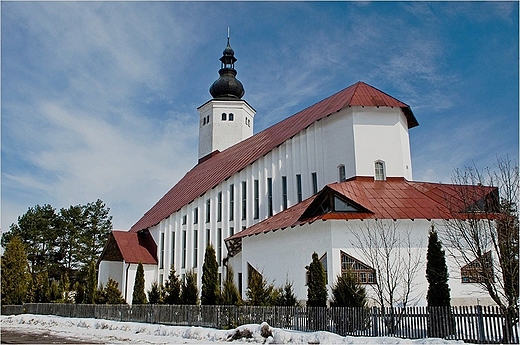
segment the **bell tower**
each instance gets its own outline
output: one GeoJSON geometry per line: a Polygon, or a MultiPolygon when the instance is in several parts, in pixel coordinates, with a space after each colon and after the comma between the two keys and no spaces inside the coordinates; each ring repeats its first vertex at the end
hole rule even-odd
{"type": "Polygon", "coordinates": [[[212,84],[209,90],[213,98],[201,106],[197,109],[200,115],[199,128],[199,163],[216,151],[222,151],[253,135],[253,128],[254,118],[256,111],[242,98],[245,92],[244,88],[241,82],[236,78],[237,72],[233,66],[237,60],[234,55],[234,51],[230,45],[229,32],[228,30],[227,44],[220,59],[221,65],[219,72],[220,77],[212,84]]]}

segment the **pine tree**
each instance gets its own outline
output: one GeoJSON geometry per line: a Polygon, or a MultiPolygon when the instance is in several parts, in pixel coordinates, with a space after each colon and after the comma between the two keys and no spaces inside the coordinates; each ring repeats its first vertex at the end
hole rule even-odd
{"type": "Polygon", "coordinates": [[[438,238],[437,233],[432,225],[429,235],[427,254],[426,272],[426,276],[429,286],[428,285],[427,300],[428,306],[450,306],[450,289],[448,283],[448,270],[446,262],[445,253],[442,249],[442,245],[438,238]]]}
{"type": "Polygon", "coordinates": [[[298,303],[297,299],[294,293],[293,286],[293,284],[287,280],[285,284],[280,290],[280,292],[276,302],[276,305],[281,306],[296,306],[298,303]]]}
{"type": "Polygon", "coordinates": [[[225,279],[222,290],[221,297],[221,303],[224,305],[239,305],[242,303],[241,299],[240,294],[236,285],[233,278],[234,274],[232,267],[228,265],[225,279]]]}
{"type": "Polygon", "coordinates": [[[175,269],[174,265],[172,263],[169,274],[168,279],[165,284],[163,291],[164,297],[164,303],[172,305],[175,304],[181,304],[181,300],[180,296],[181,290],[181,283],[175,269]]]}
{"type": "Polygon", "coordinates": [[[85,302],[85,289],[83,284],[82,284],[78,281],[77,280],[74,284],[74,285],[73,289],[75,293],[74,296],[74,300],[76,304],[80,304],[85,302]]]}
{"type": "Polygon", "coordinates": [[[248,283],[248,287],[246,291],[246,295],[248,299],[248,304],[255,306],[268,306],[276,304],[273,299],[274,287],[272,284],[268,284],[262,275],[257,271],[253,269],[249,278],[248,283]]]}
{"type": "Polygon", "coordinates": [[[111,278],[109,278],[104,289],[105,300],[107,304],[123,304],[126,302],[125,301],[120,290],[119,291],[118,282],[111,278]]]}
{"type": "Polygon", "coordinates": [[[332,288],[332,299],[331,306],[336,307],[365,307],[367,304],[366,289],[360,284],[359,284],[355,275],[352,271],[348,270],[346,274],[339,275],[335,284],[332,288]]]}
{"type": "Polygon", "coordinates": [[[161,304],[163,303],[162,294],[162,287],[155,281],[151,284],[151,288],[148,292],[148,303],[151,304],[161,304]]]}
{"type": "Polygon", "coordinates": [[[139,262],[136,273],[133,292],[132,299],[132,304],[146,304],[147,302],[147,298],[145,292],[145,285],[144,268],[141,262],[139,262]]]}
{"type": "Polygon", "coordinates": [[[185,280],[182,286],[181,297],[182,304],[191,305],[196,305],[198,302],[198,291],[195,272],[192,270],[186,272],[185,280]]]}
{"type": "Polygon", "coordinates": [[[204,262],[202,270],[202,278],[201,301],[201,305],[218,305],[220,296],[220,290],[218,276],[218,264],[216,258],[216,254],[214,249],[211,244],[206,247],[204,262]]]}
{"type": "Polygon", "coordinates": [[[312,261],[308,268],[308,277],[307,302],[307,306],[314,307],[325,307],[327,302],[327,296],[328,294],[326,284],[326,277],[324,269],[322,264],[318,257],[317,253],[315,251],[312,255],[312,261]]]}
{"type": "Polygon", "coordinates": [[[94,304],[96,299],[97,286],[97,282],[96,265],[94,261],[91,261],[88,270],[87,280],[84,300],[86,304],[94,304]]]}
{"type": "Polygon", "coordinates": [[[26,301],[26,297],[29,290],[30,278],[29,269],[26,251],[21,239],[17,236],[13,236],[7,245],[4,254],[1,259],[1,300],[3,305],[16,304],[22,304],[26,301]]]}

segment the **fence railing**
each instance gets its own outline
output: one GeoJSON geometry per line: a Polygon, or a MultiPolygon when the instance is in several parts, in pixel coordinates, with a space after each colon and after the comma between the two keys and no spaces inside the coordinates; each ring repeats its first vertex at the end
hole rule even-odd
{"type": "Polygon", "coordinates": [[[338,307],[334,308],[231,306],[154,305],[106,305],[40,303],[15,306],[1,306],[2,315],[9,315],[26,313],[83,318],[95,318],[119,321],[152,323],[170,325],[181,325],[211,327],[221,329],[231,329],[243,324],[260,323],[265,322],[274,327],[303,331],[313,331],[324,330],[342,335],[374,337],[386,336],[415,339],[432,337],[464,341],[474,343],[519,343],[518,309],[515,313],[515,319],[512,327],[507,327],[505,318],[498,307],[492,306],[457,307],[357,308],[338,307]]]}

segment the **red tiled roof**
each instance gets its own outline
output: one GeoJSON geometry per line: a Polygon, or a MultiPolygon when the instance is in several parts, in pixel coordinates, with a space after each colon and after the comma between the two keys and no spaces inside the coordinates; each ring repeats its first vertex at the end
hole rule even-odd
{"type": "Polygon", "coordinates": [[[123,259],[127,263],[133,263],[152,264],[157,265],[157,246],[151,235],[148,231],[137,232],[119,231],[116,230],[111,232],[103,253],[101,256],[100,260],[114,261],[108,257],[114,255],[113,250],[113,244],[117,245],[119,257],[123,259]]]}
{"type": "Polygon", "coordinates": [[[190,171],[171,189],[138,221],[129,230],[134,232],[154,226],[167,217],[234,174],[255,161],[318,120],[335,113],[346,107],[355,106],[371,106],[398,107],[402,109],[408,121],[408,128],[416,127],[418,123],[409,106],[406,104],[363,82],[359,82],[315,104],[231,147],[219,153],[214,154],[210,159],[203,160],[190,171]]]}
{"type": "Polygon", "coordinates": [[[317,194],[294,206],[248,228],[226,239],[226,243],[232,254],[240,245],[241,238],[313,222],[320,220],[387,219],[453,219],[455,215],[462,218],[467,217],[467,213],[462,213],[469,205],[477,202],[491,193],[496,192],[496,188],[483,186],[462,186],[458,185],[408,181],[403,178],[389,178],[384,181],[376,181],[371,177],[355,177],[344,182],[329,184],[317,194]],[[365,209],[359,212],[331,212],[317,215],[303,219],[304,213],[316,198],[331,190],[345,197],[351,202],[365,209]],[[459,195],[465,195],[469,201],[464,204],[459,195]]]}

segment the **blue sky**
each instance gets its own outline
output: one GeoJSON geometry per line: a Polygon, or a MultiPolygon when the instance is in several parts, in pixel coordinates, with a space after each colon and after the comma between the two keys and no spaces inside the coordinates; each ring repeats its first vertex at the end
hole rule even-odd
{"type": "Polygon", "coordinates": [[[454,169],[473,164],[480,168],[493,165],[496,155],[518,158],[519,51],[518,2],[100,2],[2,2],[1,6],[2,222],[3,231],[31,206],[48,203],[57,208],[103,199],[111,210],[115,229],[128,229],[197,162],[198,107],[210,99],[209,87],[218,76],[219,59],[226,44],[227,26],[231,31],[231,44],[238,60],[235,66],[246,91],[244,98],[256,109],[255,133],[360,80],[372,85],[410,105],[420,125],[410,131],[414,180],[449,183],[454,169]]]}

